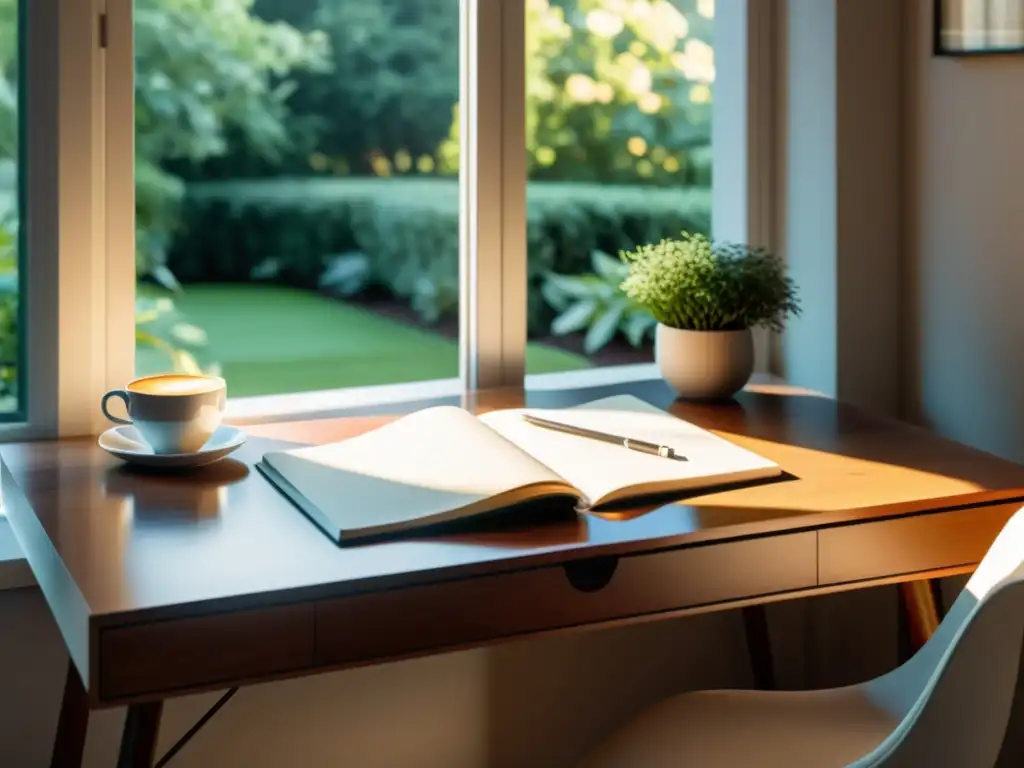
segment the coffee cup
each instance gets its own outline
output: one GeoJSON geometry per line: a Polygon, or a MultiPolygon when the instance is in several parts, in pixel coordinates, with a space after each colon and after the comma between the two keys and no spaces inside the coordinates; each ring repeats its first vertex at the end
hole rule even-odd
{"type": "Polygon", "coordinates": [[[226,382],[221,377],[184,374],[167,374],[139,378],[132,381],[124,389],[107,392],[100,401],[103,414],[114,423],[134,426],[141,437],[156,454],[177,454],[197,452],[205,445],[220,424],[226,399],[226,382]],[[122,399],[130,419],[124,419],[111,414],[107,405],[112,398],[122,399]]]}

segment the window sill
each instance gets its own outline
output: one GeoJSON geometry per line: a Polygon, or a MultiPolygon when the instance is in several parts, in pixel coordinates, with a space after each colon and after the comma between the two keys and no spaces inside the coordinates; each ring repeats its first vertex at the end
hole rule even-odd
{"type": "MultiPolygon", "coordinates": [[[[301,421],[357,414],[368,415],[393,411],[409,411],[421,405],[434,405],[441,401],[459,402],[464,392],[460,379],[453,378],[440,380],[317,391],[278,395],[229,399],[225,415],[226,421],[239,426],[287,421],[301,421]]],[[[525,377],[525,390],[541,390],[583,388],[656,379],[660,377],[655,363],[615,366],[557,373],[530,374],[525,377]]]]}

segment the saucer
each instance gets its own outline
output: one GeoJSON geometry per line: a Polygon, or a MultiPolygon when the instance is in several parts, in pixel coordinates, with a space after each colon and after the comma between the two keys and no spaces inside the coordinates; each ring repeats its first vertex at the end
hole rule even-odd
{"type": "Polygon", "coordinates": [[[120,426],[109,429],[100,436],[98,441],[101,448],[123,461],[141,466],[175,468],[196,467],[211,463],[225,457],[243,444],[246,438],[245,434],[241,429],[221,424],[203,447],[198,451],[192,453],[170,454],[155,454],[150,446],[144,442],[133,426],[120,426]]]}

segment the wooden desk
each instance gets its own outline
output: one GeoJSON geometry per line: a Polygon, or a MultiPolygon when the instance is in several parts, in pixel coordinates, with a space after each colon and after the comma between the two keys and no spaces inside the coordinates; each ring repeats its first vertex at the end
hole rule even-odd
{"type": "MultiPolygon", "coordinates": [[[[1024,468],[916,429],[794,390],[760,386],[729,406],[670,405],[673,412],[777,461],[790,476],[784,481],[706,494],[658,507],[559,519],[507,520],[501,527],[340,549],[292,507],[250,466],[281,440],[324,443],[376,427],[387,416],[253,427],[252,438],[235,456],[189,476],[161,476],[127,471],[89,439],[0,446],[3,505],[67,645],[71,661],[53,765],[79,765],[89,708],[130,704],[120,766],[151,766],[162,700],[173,696],[487,644],[534,634],[658,618],[970,571],[1002,526],[1024,499],[1024,468]]],[[[667,408],[672,400],[663,383],[529,394],[530,405],[563,405],[626,390],[667,408]]],[[[478,409],[522,404],[515,392],[475,398],[478,409]]]]}

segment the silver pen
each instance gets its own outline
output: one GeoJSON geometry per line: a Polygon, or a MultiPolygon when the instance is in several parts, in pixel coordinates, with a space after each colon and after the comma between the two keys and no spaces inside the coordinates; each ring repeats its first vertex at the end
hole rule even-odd
{"type": "Polygon", "coordinates": [[[562,423],[526,414],[522,414],[523,419],[533,425],[577,436],[620,445],[627,449],[658,456],[679,461],[688,461],[687,457],[677,453],[669,446],[661,445],[649,442],[597,431],[562,423]]]}

